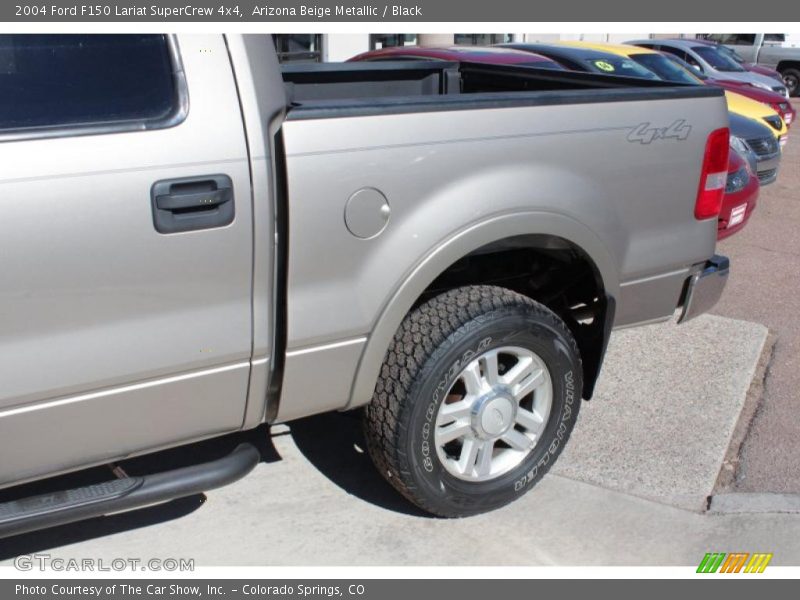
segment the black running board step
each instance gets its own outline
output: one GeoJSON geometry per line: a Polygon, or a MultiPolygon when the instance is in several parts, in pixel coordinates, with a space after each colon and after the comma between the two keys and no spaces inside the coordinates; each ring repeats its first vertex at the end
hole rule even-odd
{"type": "Polygon", "coordinates": [[[121,512],[185,497],[227,485],[247,475],[260,462],[260,454],[253,445],[245,443],[235,448],[231,454],[215,461],[145,476],[119,479],[69,490],[34,496],[0,504],[0,538],[3,538],[101,516],[111,513],[121,512]]]}

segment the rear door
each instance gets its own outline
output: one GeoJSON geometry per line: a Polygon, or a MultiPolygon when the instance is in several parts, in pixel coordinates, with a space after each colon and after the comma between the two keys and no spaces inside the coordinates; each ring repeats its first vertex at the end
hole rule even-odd
{"type": "Polygon", "coordinates": [[[4,458],[0,466],[0,486],[238,428],[244,416],[251,351],[252,224],[248,159],[236,89],[223,36],[93,35],[0,35],[0,244],[3,268],[0,286],[0,442],[4,458]]]}

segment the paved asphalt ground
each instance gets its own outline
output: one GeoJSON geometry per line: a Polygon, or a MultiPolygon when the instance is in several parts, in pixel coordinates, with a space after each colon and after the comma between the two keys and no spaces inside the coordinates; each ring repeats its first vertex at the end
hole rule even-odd
{"type": "MultiPolygon", "coordinates": [[[[730,279],[723,298],[714,311],[717,314],[760,323],[768,327],[776,338],[773,353],[767,368],[763,395],[742,447],[735,483],[735,490],[745,492],[800,493],[800,125],[795,124],[784,152],[779,178],[775,183],[762,189],[759,204],[748,225],[739,233],[720,243],[718,251],[729,256],[732,262],[730,279]]],[[[800,100],[794,98],[793,104],[800,112],[800,100]]]]}
{"type": "MultiPolygon", "coordinates": [[[[800,128],[791,134],[778,182],[763,190],[759,206],[745,230],[720,245],[719,251],[732,257],[732,272],[725,296],[714,313],[678,327],[670,323],[614,333],[595,399],[582,407],[573,439],[551,473],[531,492],[505,509],[465,520],[431,519],[400,498],[377,474],[364,452],[357,414],[331,414],[227,437],[130,461],[125,467],[132,476],[217,457],[245,438],[259,445],[263,461],[247,478],[220,490],[158,506],[0,541],[0,566],[22,553],[45,552],[64,558],[193,558],[200,565],[696,565],[707,551],[770,551],[775,565],[800,565],[800,439],[797,413],[800,370],[800,128]],[[710,512],[704,511],[725,461],[734,466],[724,490],[730,494],[714,496],[710,512]],[[636,356],[636,368],[630,368],[630,356],[636,356]],[[763,388],[752,383],[764,377],[763,388]]],[[[101,467],[78,477],[109,476],[101,467]]]]}

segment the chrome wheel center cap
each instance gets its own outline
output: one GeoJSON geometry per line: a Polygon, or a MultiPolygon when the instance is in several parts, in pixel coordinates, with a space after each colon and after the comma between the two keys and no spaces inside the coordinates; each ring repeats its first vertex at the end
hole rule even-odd
{"type": "Polygon", "coordinates": [[[473,412],[472,425],[479,438],[486,439],[498,438],[509,430],[515,422],[517,404],[511,396],[500,393],[488,396],[477,403],[473,412]]]}

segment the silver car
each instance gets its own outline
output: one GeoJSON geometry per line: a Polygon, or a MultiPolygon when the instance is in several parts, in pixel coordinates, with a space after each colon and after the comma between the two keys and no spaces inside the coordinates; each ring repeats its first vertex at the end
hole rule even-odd
{"type": "Polygon", "coordinates": [[[674,40],[637,40],[626,42],[628,44],[660,51],[676,55],[701,73],[719,80],[731,80],[744,82],[765,90],[776,92],[788,97],[788,91],[786,86],[772,78],[747,70],[729,56],[711,45],[700,43],[691,39],[676,39],[674,40]]]}
{"type": "Polygon", "coordinates": [[[762,186],[773,183],[777,179],[781,156],[780,145],[771,131],[768,127],[758,122],[733,113],[729,113],[731,136],[731,146],[746,158],[757,175],[762,186]]]}

